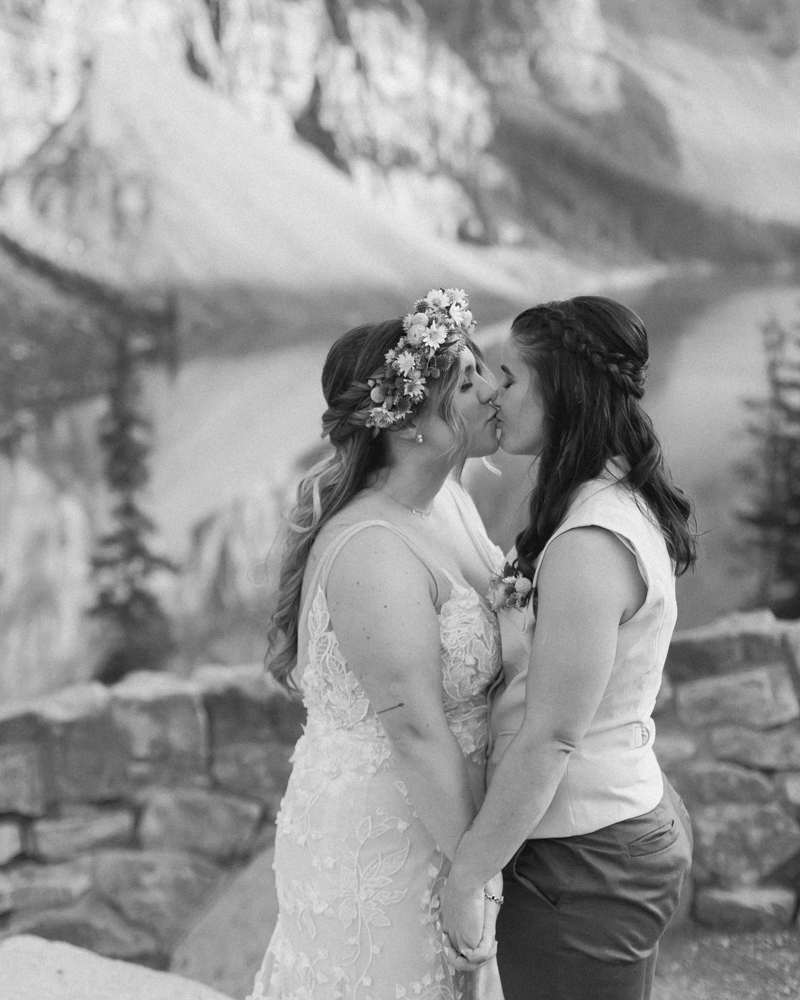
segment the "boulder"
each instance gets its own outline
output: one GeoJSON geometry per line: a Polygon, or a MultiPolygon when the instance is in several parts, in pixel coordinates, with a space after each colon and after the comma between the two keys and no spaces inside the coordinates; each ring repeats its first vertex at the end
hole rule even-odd
{"type": "Polygon", "coordinates": [[[7,874],[0,873],[0,916],[4,915],[12,911],[14,907],[13,893],[13,889],[11,880],[7,874]]]}
{"type": "Polygon", "coordinates": [[[724,887],[756,884],[800,851],[800,824],[777,804],[759,805],[755,804],[725,803],[696,807],[691,814],[694,836],[694,876],[698,883],[714,882],[724,887]]]}
{"type": "Polygon", "coordinates": [[[55,791],[59,800],[67,802],[85,801],[92,802],[119,798],[128,787],[127,772],[129,761],[128,742],[124,734],[115,724],[110,711],[111,701],[108,690],[96,681],[66,688],[37,702],[37,708],[45,724],[55,791]]]}
{"type": "Polygon", "coordinates": [[[200,789],[162,789],[148,794],[147,803],[140,823],[139,834],[143,847],[152,849],[175,848],[204,854],[221,861],[248,855],[252,849],[263,808],[252,801],[217,792],[212,792],[200,789]]]}
{"type": "Polygon", "coordinates": [[[653,712],[654,717],[660,715],[667,711],[672,705],[674,697],[674,687],[668,675],[663,673],[653,712]]]}
{"type": "Polygon", "coordinates": [[[21,829],[18,822],[12,820],[0,822],[0,865],[5,865],[22,853],[23,849],[21,829]]]}
{"type": "Polygon", "coordinates": [[[212,776],[216,784],[221,788],[238,795],[253,798],[267,806],[269,812],[274,817],[285,792],[292,766],[290,760],[293,749],[292,745],[271,740],[260,743],[233,743],[214,749],[212,764],[212,776]]]}
{"type": "Polygon", "coordinates": [[[41,816],[46,812],[49,801],[54,797],[53,790],[49,786],[49,772],[44,751],[44,725],[39,715],[28,709],[7,708],[0,710],[0,813],[15,813],[25,816],[41,816]]]}
{"type": "Polygon", "coordinates": [[[790,655],[784,635],[783,625],[776,620],[772,612],[764,608],[756,611],[731,613],[708,625],[674,633],[664,669],[673,681],[689,681],[704,677],[724,675],[759,665],[788,662],[790,655]]]}
{"type": "Polygon", "coordinates": [[[740,726],[724,726],[713,729],[711,735],[711,742],[714,754],[718,759],[732,761],[747,767],[771,771],[791,771],[800,770],[800,728],[796,723],[767,732],[760,732],[740,726]]]}
{"type": "Polygon", "coordinates": [[[796,810],[800,810],[800,772],[790,772],[777,775],[776,785],[787,803],[796,810]]]}
{"type": "Polygon", "coordinates": [[[721,802],[744,803],[767,803],[777,800],[777,790],[771,781],[759,772],[733,764],[715,761],[698,760],[687,762],[671,770],[670,779],[678,792],[691,806],[721,802]]]}
{"type": "Polygon", "coordinates": [[[209,665],[197,668],[191,678],[200,687],[209,722],[210,740],[213,751],[232,744],[257,744],[266,739],[293,745],[302,733],[305,711],[301,701],[290,696],[260,664],[233,667],[209,665]]]}
{"type": "Polygon", "coordinates": [[[193,926],[174,951],[170,966],[171,971],[179,973],[238,998],[249,995],[277,920],[278,908],[273,869],[274,849],[270,848],[251,862],[224,891],[214,904],[193,926]]]}
{"type": "Polygon", "coordinates": [[[143,671],[129,675],[111,689],[111,709],[116,723],[127,735],[131,745],[132,763],[130,772],[137,784],[157,782],[164,784],[177,783],[206,775],[208,755],[206,724],[197,687],[189,681],[167,674],[143,671]]]}
{"type": "MultiPolygon", "coordinates": [[[[167,965],[169,951],[157,936],[129,922],[113,908],[90,895],[81,899],[74,905],[54,910],[14,913],[9,920],[8,930],[11,934],[34,935],[39,938],[68,943],[108,957],[160,967],[167,965]]],[[[86,997],[95,1000],[96,994],[91,991],[86,997]]]]}
{"type": "Polygon", "coordinates": [[[40,819],[33,822],[31,831],[32,853],[44,861],[63,861],[85,852],[108,846],[132,846],[134,841],[135,815],[131,809],[119,808],[104,809],[90,806],[65,806],[58,817],[40,819]]]}
{"type": "Polygon", "coordinates": [[[8,870],[12,906],[14,910],[47,910],[71,905],[88,893],[92,886],[92,861],[89,855],[59,864],[39,864],[25,861],[8,870]]]}
{"type": "Polygon", "coordinates": [[[758,729],[766,729],[787,723],[800,717],[800,705],[788,667],[781,662],[719,677],[703,678],[678,685],[676,693],[676,705],[678,716],[682,723],[690,727],[698,727],[726,723],[739,724],[758,729]]]}
{"type": "Polygon", "coordinates": [[[162,952],[168,955],[201,910],[210,893],[217,888],[221,871],[210,862],[184,852],[166,851],[107,850],[95,855],[94,875],[95,885],[100,895],[130,923],[144,929],[158,940],[162,952]]]}
{"type": "Polygon", "coordinates": [[[694,903],[694,916],[700,922],[712,927],[734,931],[763,931],[776,930],[787,927],[792,923],[797,904],[797,894],[786,887],[765,887],[740,887],[728,889],[713,887],[703,887],[698,890],[694,903]]]}
{"type": "Polygon", "coordinates": [[[654,751],[659,763],[663,769],[671,773],[674,766],[692,758],[697,754],[699,747],[698,741],[687,733],[679,731],[664,731],[657,729],[654,745],[654,751]]]}
{"type": "Polygon", "coordinates": [[[126,962],[111,960],[67,943],[43,940],[39,937],[20,935],[0,941],[0,980],[3,984],[3,1000],[32,1000],[36,998],[51,1000],[230,1000],[220,993],[176,975],[156,971],[126,962]]]}

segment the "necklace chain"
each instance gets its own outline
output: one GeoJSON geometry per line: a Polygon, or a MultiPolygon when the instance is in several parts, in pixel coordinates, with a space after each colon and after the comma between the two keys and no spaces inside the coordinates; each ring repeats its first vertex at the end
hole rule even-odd
{"type": "Polygon", "coordinates": [[[433,503],[428,511],[424,511],[416,508],[392,495],[389,491],[383,490],[384,494],[394,502],[402,506],[411,511],[411,513],[420,517],[421,518],[426,518],[432,513],[433,507],[433,503]]]}

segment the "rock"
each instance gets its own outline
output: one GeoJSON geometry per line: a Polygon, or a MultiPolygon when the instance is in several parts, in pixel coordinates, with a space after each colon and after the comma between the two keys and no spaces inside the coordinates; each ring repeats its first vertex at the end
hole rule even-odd
{"type": "Polygon", "coordinates": [[[679,684],[676,693],[676,704],[678,716],[685,725],[692,727],[732,723],[759,729],[765,729],[790,722],[800,716],[800,705],[787,665],[782,662],[720,677],[704,678],[679,684]]]}
{"type": "Polygon", "coordinates": [[[777,804],[764,805],[728,803],[695,807],[691,815],[694,834],[694,876],[699,883],[713,881],[723,886],[754,885],[800,851],[800,825],[777,804]]]}
{"type": "Polygon", "coordinates": [[[215,750],[212,767],[213,778],[220,787],[243,796],[254,798],[268,807],[271,815],[275,815],[286,788],[291,769],[290,759],[293,746],[273,741],[266,741],[262,744],[246,743],[231,744],[215,750]]]}
{"type": "Polygon", "coordinates": [[[684,883],[678,905],[667,927],[667,931],[671,933],[679,931],[690,924],[695,894],[694,881],[690,873],[684,883]]]}
{"type": "Polygon", "coordinates": [[[719,802],[748,803],[767,803],[777,800],[777,791],[771,781],[760,773],[737,765],[714,761],[691,761],[670,770],[670,779],[679,794],[691,804],[711,804],[719,802]]]}
{"type": "Polygon", "coordinates": [[[179,976],[157,971],[127,962],[111,960],[67,943],[43,940],[39,937],[20,935],[0,942],[0,980],[3,984],[3,1000],[32,1000],[36,998],[51,1000],[230,1000],[220,993],[179,976]]]}
{"type": "Polygon", "coordinates": [[[268,738],[294,745],[302,732],[305,711],[301,701],[290,696],[260,664],[235,667],[209,665],[195,669],[192,679],[200,688],[208,717],[212,751],[231,744],[246,743],[259,743],[268,738]]]}
{"type": "Polygon", "coordinates": [[[12,883],[8,875],[0,873],[0,915],[8,914],[14,908],[12,883]]]}
{"type": "Polygon", "coordinates": [[[773,930],[790,926],[797,904],[797,896],[794,891],[781,887],[742,887],[730,889],[703,887],[698,890],[694,904],[694,915],[698,921],[709,926],[736,931],[751,931],[773,930]]]}
{"type": "Polygon", "coordinates": [[[221,861],[248,855],[252,848],[263,809],[254,802],[229,795],[197,789],[176,789],[172,790],[159,790],[149,794],[139,830],[140,839],[144,848],[175,848],[204,854],[221,861]]]}
{"type": "Polygon", "coordinates": [[[0,822],[0,865],[5,865],[23,852],[22,838],[19,823],[12,821],[0,822]]]}
{"type": "Polygon", "coordinates": [[[61,801],[102,801],[120,797],[127,788],[128,745],[124,734],[115,726],[110,709],[110,695],[103,685],[92,682],[72,686],[38,701],[37,706],[46,726],[55,793],[61,801]]]}
{"type": "MultiPolygon", "coordinates": [[[[75,905],[50,911],[14,913],[7,929],[13,934],[30,934],[53,941],[66,942],[105,956],[164,967],[168,958],[168,950],[158,938],[140,927],[133,926],[114,909],[87,895],[75,905]]],[[[95,1000],[96,994],[93,990],[86,996],[95,1000]]]]}
{"type": "Polygon", "coordinates": [[[88,892],[92,885],[92,859],[86,856],[59,864],[38,864],[24,861],[8,871],[13,910],[46,910],[67,906],[76,902],[88,892]]]}
{"type": "Polygon", "coordinates": [[[194,671],[193,679],[201,689],[209,723],[213,778],[218,785],[228,791],[266,803],[274,814],[284,793],[291,769],[289,759],[294,745],[301,734],[305,711],[299,699],[290,697],[260,664],[250,666],[232,667],[205,666],[194,671]]]}
{"type": "Polygon", "coordinates": [[[209,910],[191,929],[173,953],[169,969],[236,997],[249,995],[277,920],[278,908],[273,869],[274,849],[269,849],[252,861],[236,878],[209,910]]]}
{"type": "Polygon", "coordinates": [[[44,753],[44,730],[41,718],[33,710],[6,708],[0,712],[0,813],[12,812],[25,816],[39,816],[45,813],[49,802],[54,796],[48,785],[49,774],[44,753]]]}
{"type": "Polygon", "coordinates": [[[654,751],[662,768],[670,772],[674,766],[695,756],[699,748],[697,740],[685,733],[678,731],[665,732],[657,730],[654,745],[654,751]]]}
{"type": "Polygon", "coordinates": [[[792,772],[778,775],[776,778],[776,784],[788,804],[796,809],[800,809],[800,772],[792,772]]]}
{"type": "Polygon", "coordinates": [[[162,851],[108,850],[96,854],[94,872],[95,884],[100,895],[130,923],[144,929],[158,940],[162,953],[168,954],[189,927],[218,883],[220,872],[216,866],[196,856],[176,851],[162,851]]]}
{"type": "Polygon", "coordinates": [[[667,674],[664,672],[653,711],[653,715],[656,716],[663,714],[672,704],[674,699],[674,689],[671,681],[667,674]]]}
{"type": "Polygon", "coordinates": [[[725,726],[714,729],[711,734],[711,742],[714,754],[718,759],[732,761],[748,767],[771,771],[800,770],[800,728],[795,723],[769,732],[759,732],[739,726],[725,726]]]}
{"type": "Polygon", "coordinates": [[[86,806],[64,807],[61,816],[36,820],[32,825],[33,854],[45,861],[68,860],[81,853],[103,847],[133,845],[135,818],[132,810],[123,808],[103,809],[86,806]]]}
{"type": "Polygon", "coordinates": [[[166,784],[206,775],[208,755],[206,725],[197,687],[189,681],[167,674],[143,671],[129,675],[111,689],[111,708],[116,723],[127,735],[130,741],[133,764],[130,775],[139,783],[155,781],[166,784]]]}
{"type": "Polygon", "coordinates": [[[759,665],[786,662],[789,655],[785,640],[783,627],[768,609],[748,612],[737,612],[723,617],[709,625],[674,633],[664,669],[673,681],[689,681],[704,677],[724,675],[759,665]]]}

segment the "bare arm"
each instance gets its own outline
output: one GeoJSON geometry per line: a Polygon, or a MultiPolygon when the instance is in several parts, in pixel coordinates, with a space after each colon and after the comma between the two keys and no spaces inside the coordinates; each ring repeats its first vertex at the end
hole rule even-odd
{"type": "Polygon", "coordinates": [[[338,641],[349,667],[362,685],[387,734],[416,812],[438,845],[450,859],[476,811],[464,755],[444,716],[439,622],[434,605],[434,581],[419,560],[393,532],[378,526],[363,530],[348,541],[332,567],[327,588],[328,605],[338,641]]]}
{"type": "Polygon", "coordinates": [[[634,556],[613,534],[599,527],[568,530],[549,546],[538,578],[539,602],[527,684],[525,714],[521,728],[508,747],[495,772],[479,815],[459,844],[444,897],[444,925],[454,942],[462,941],[458,915],[491,876],[501,870],[539,822],[552,800],[571,754],[586,733],[603,696],[614,664],[619,624],[631,616],[644,600],[645,589],[634,556]]]}

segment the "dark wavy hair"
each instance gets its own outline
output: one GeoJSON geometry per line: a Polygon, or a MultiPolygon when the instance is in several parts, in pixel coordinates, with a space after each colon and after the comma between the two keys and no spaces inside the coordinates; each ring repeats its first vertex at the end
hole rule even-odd
{"type": "MultiPolygon", "coordinates": [[[[385,354],[396,345],[404,334],[402,319],[393,319],[355,328],[344,334],[330,348],[322,371],[322,385],[327,407],[322,419],[323,437],[328,436],[335,452],[310,469],[298,486],[296,504],[287,521],[277,600],[268,628],[267,668],[286,688],[293,688],[291,673],[296,663],[301,595],[305,567],[314,542],[322,527],[372,481],[375,474],[387,464],[386,435],[393,432],[366,427],[366,422],[372,403],[368,380],[383,364],[385,354]]],[[[455,363],[434,380],[429,380],[429,396],[411,412],[411,421],[431,404],[454,431],[456,439],[453,451],[455,474],[459,478],[469,447],[466,429],[454,404],[460,383],[460,365],[455,363]]],[[[466,344],[475,356],[478,370],[482,375],[485,371],[482,352],[466,337],[466,344]]]]}
{"type": "Polygon", "coordinates": [[[517,566],[528,578],[533,576],[536,559],[565,516],[577,489],[600,475],[609,459],[622,456],[630,467],[623,479],[647,514],[659,525],[679,576],[696,563],[697,546],[692,503],[684,491],[673,482],[649,416],[641,406],[649,360],[647,333],[637,313],[610,298],[582,295],[571,299],[538,305],[521,312],[512,323],[511,335],[523,359],[530,365],[542,399],[544,444],[530,501],[528,525],[517,535],[517,566]]]}

